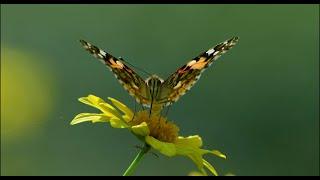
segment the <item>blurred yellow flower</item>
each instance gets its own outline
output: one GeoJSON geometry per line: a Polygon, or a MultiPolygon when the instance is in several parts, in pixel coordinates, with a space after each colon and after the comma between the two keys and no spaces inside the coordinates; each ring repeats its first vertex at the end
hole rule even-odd
{"type": "Polygon", "coordinates": [[[56,91],[55,92],[56,85],[54,76],[49,67],[46,63],[47,59],[35,53],[19,49],[9,48],[4,45],[1,48],[1,138],[5,139],[5,142],[12,141],[20,142],[25,138],[39,135],[43,129],[45,123],[52,114],[55,107],[56,91]]]}
{"type": "Polygon", "coordinates": [[[197,171],[192,171],[187,175],[190,176],[203,176],[205,175],[197,171]]]}
{"type": "Polygon", "coordinates": [[[203,175],[207,175],[205,168],[206,168],[214,175],[218,175],[214,167],[202,157],[205,154],[212,154],[225,159],[227,156],[216,150],[209,150],[201,149],[202,144],[202,140],[200,136],[196,135],[185,137],[178,135],[179,128],[174,124],[166,119],[165,117],[161,117],[157,115],[153,115],[149,117],[149,111],[140,111],[135,114],[125,105],[113,98],[108,98],[112,103],[113,105],[107,103],[102,99],[94,95],[90,95],[86,97],[79,98],[79,101],[98,109],[103,113],[83,113],[79,114],[71,121],[71,125],[77,124],[83,122],[90,121],[94,123],[97,122],[108,122],[113,128],[126,128],[128,129],[148,146],[153,148],[166,156],[171,157],[180,155],[189,157],[196,165],[203,175]]]}
{"type": "MultiPolygon", "coordinates": [[[[192,171],[187,175],[190,176],[206,176],[202,173],[197,171],[192,171]]],[[[231,173],[227,173],[223,176],[235,176],[235,174],[231,173]]]]}

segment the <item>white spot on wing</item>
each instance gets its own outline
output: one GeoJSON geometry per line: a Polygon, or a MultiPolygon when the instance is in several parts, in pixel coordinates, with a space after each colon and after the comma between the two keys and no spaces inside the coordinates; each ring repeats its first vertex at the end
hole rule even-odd
{"type": "Polygon", "coordinates": [[[219,52],[220,51],[215,51],[217,52],[214,52],[213,56],[214,54],[214,56],[218,54],[219,52]]]}
{"type": "Polygon", "coordinates": [[[100,59],[103,59],[104,56],[103,55],[99,53],[98,56],[100,59]]]}
{"type": "Polygon", "coordinates": [[[210,49],[206,52],[208,55],[210,55],[216,51],[212,48],[210,49]]]}
{"type": "Polygon", "coordinates": [[[83,46],[85,47],[83,48],[89,49],[91,46],[91,44],[87,42],[84,42],[83,46]]]}
{"type": "Polygon", "coordinates": [[[116,64],[119,65],[120,68],[123,68],[124,66],[120,61],[116,61],[116,64]]]}
{"type": "Polygon", "coordinates": [[[135,85],[133,82],[131,83],[134,89],[139,89],[137,85],[136,87],[136,83],[135,85]]]}
{"type": "Polygon", "coordinates": [[[197,62],[196,60],[191,60],[193,61],[188,62],[187,66],[191,66],[197,62]]]}
{"type": "Polygon", "coordinates": [[[102,56],[106,56],[106,53],[100,49],[100,53],[102,56]]]}
{"type": "Polygon", "coordinates": [[[140,99],[139,98],[135,98],[138,103],[140,103],[140,99]]]}
{"type": "Polygon", "coordinates": [[[179,81],[175,87],[172,89],[176,89],[180,87],[181,87],[181,81],[179,81]]]}

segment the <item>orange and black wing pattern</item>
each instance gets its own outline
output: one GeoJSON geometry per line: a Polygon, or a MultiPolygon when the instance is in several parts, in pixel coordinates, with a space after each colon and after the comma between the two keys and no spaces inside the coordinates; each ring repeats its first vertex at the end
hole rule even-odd
{"type": "Polygon", "coordinates": [[[122,86],[128,91],[130,95],[134,97],[138,103],[144,104],[148,104],[150,97],[150,95],[148,87],[143,79],[135,72],[120,60],[116,58],[110,54],[87,42],[83,40],[80,40],[80,42],[85,49],[90,52],[93,56],[97,58],[111,70],[119,81],[122,86]]]}
{"type": "Polygon", "coordinates": [[[161,86],[161,92],[158,98],[158,102],[163,102],[167,104],[167,105],[177,101],[180,97],[186,93],[199,79],[203,71],[207,68],[222,55],[232,48],[238,41],[239,39],[238,37],[234,37],[230,39],[219,44],[194,58],[186,64],[178,69],[163,82],[161,86]]]}

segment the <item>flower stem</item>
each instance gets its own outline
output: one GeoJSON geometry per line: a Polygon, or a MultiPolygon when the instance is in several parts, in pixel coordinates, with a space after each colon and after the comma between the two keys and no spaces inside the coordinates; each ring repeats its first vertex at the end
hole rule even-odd
{"type": "Polygon", "coordinates": [[[129,167],[127,169],[123,175],[124,176],[128,176],[132,175],[132,174],[134,171],[139,162],[141,161],[144,155],[145,154],[150,150],[150,146],[146,144],[145,144],[143,148],[140,151],[135,158],[131,163],[129,167]]]}

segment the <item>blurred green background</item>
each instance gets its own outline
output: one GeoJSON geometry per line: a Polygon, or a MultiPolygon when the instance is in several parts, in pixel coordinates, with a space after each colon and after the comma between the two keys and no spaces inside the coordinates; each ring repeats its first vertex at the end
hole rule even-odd
{"type": "MultiPolygon", "coordinates": [[[[106,98],[110,96],[118,99],[133,108],[135,102],[120,85],[109,70],[87,53],[79,44],[79,39],[84,39],[104,49],[117,57],[121,56],[136,66],[165,78],[179,67],[203,51],[233,36],[240,36],[240,41],[236,47],[220,58],[218,62],[204,73],[198,83],[171,108],[168,116],[179,125],[182,135],[198,134],[202,136],[205,148],[220,150],[228,155],[228,160],[223,160],[210,156],[206,157],[216,168],[221,175],[232,173],[236,175],[319,175],[319,16],[319,5],[314,5],[1,5],[1,175],[121,175],[139,150],[133,146],[142,144],[127,131],[115,129],[106,124],[85,123],[74,126],[68,125],[75,115],[82,112],[97,112],[96,110],[78,102],[77,98],[91,94],[106,98]]],[[[197,168],[190,160],[184,157],[169,158],[162,156],[158,158],[149,153],[139,166],[135,175],[186,175],[197,168]]]]}

